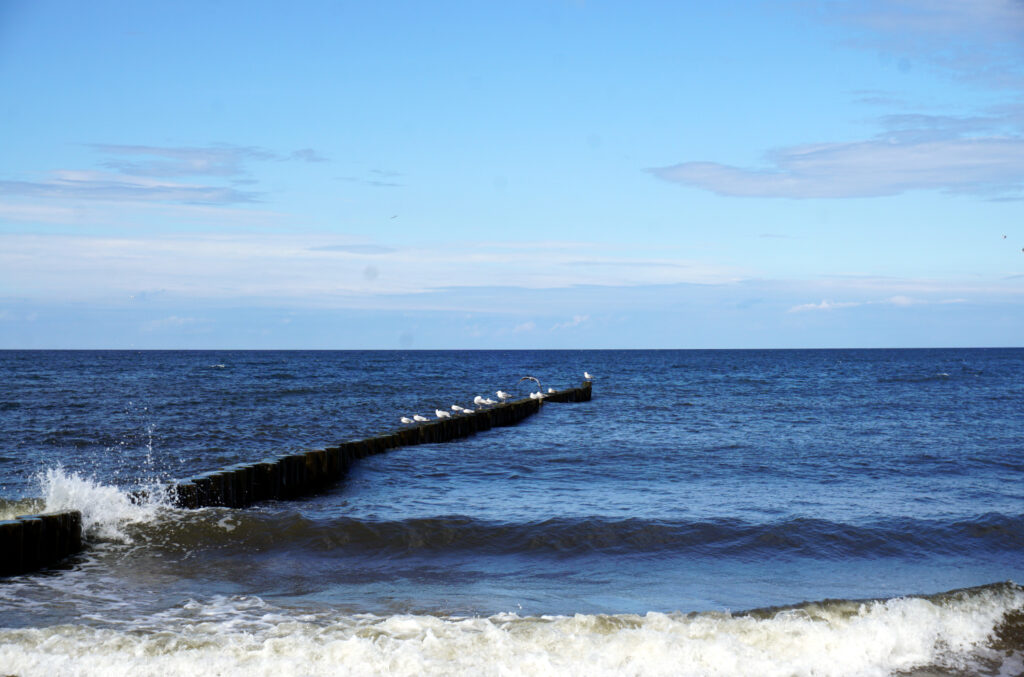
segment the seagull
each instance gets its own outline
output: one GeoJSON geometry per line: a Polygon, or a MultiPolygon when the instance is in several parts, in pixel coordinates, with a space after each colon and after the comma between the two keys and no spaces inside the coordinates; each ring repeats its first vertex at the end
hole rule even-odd
{"type": "Polygon", "coordinates": [[[473,401],[475,405],[480,406],[481,406],[487,403],[486,402],[483,397],[479,396],[475,396],[473,401]]]}
{"type": "Polygon", "coordinates": [[[438,419],[443,419],[450,418],[451,414],[445,410],[436,409],[435,414],[438,419]]]}
{"type": "Polygon", "coordinates": [[[423,416],[417,414],[417,415],[412,416],[414,420],[420,422],[425,422],[429,420],[429,419],[423,416]]]}
{"type": "Polygon", "coordinates": [[[584,378],[589,381],[590,380],[592,380],[592,376],[587,372],[585,370],[584,374],[584,378]]]}
{"type": "Polygon", "coordinates": [[[406,417],[402,416],[404,417],[401,417],[401,423],[406,424],[410,424],[414,423],[414,420],[410,418],[406,417]]]}
{"type": "Polygon", "coordinates": [[[549,393],[547,394],[552,394],[556,392],[557,391],[553,388],[549,387],[547,392],[549,393]]]}
{"type": "Polygon", "coordinates": [[[545,395],[541,392],[531,392],[528,396],[532,399],[544,399],[545,395]]]}
{"type": "Polygon", "coordinates": [[[537,378],[530,376],[524,376],[519,380],[519,384],[520,383],[525,380],[531,380],[537,383],[538,388],[542,387],[540,382],[537,378]]]}
{"type": "Polygon", "coordinates": [[[503,401],[509,398],[510,394],[500,390],[496,392],[496,394],[499,399],[503,401]]]}
{"type": "Polygon", "coordinates": [[[462,412],[466,411],[464,408],[459,405],[455,404],[454,403],[451,407],[452,410],[458,412],[462,412]]]}

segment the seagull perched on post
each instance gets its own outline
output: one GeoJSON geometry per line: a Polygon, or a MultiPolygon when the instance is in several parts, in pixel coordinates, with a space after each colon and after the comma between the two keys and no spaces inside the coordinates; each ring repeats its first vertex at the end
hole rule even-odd
{"type": "Polygon", "coordinates": [[[475,397],[473,401],[475,405],[480,406],[492,405],[497,403],[489,398],[484,398],[479,395],[475,397]]]}
{"type": "Polygon", "coordinates": [[[438,419],[442,419],[451,418],[451,414],[445,410],[436,409],[435,414],[438,419]]]}
{"type": "Polygon", "coordinates": [[[400,420],[401,420],[401,423],[406,424],[410,424],[414,423],[414,420],[410,418],[402,416],[400,420]]]}
{"type": "Polygon", "coordinates": [[[459,405],[455,404],[453,404],[452,406],[451,404],[451,409],[456,412],[464,412],[465,410],[464,408],[459,405]]]}
{"type": "Polygon", "coordinates": [[[500,390],[496,392],[497,397],[503,402],[511,396],[507,393],[503,391],[500,390]]]}
{"type": "Polygon", "coordinates": [[[584,375],[585,380],[589,381],[592,380],[592,376],[587,372],[585,370],[584,375]]]}
{"type": "Polygon", "coordinates": [[[423,416],[417,414],[413,416],[414,421],[421,422],[425,422],[429,420],[429,419],[423,416]]]}

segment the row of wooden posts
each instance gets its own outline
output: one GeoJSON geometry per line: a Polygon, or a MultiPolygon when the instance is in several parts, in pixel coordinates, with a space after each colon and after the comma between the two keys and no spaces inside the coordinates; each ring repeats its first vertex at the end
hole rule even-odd
{"type": "MultiPolygon", "coordinates": [[[[393,433],[345,443],[323,449],[268,458],[255,463],[239,464],[206,473],[178,482],[169,488],[171,500],[181,508],[199,508],[211,506],[244,507],[263,501],[295,499],[322,491],[345,477],[350,466],[357,460],[398,447],[451,441],[493,428],[514,425],[539,410],[543,402],[578,402],[591,400],[591,385],[589,381],[578,388],[547,394],[544,399],[522,399],[442,419],[409,426],[393,433]]],[[[16,575],[52,566],[82,549],[82,515],[77,510],[24,516],[0,522],[0,576],[16,575]]]]}
{"type": "Polygon", "coordinates": [[[351,464],[360,459],[396,448],[421,444],[447,442],[493,428],[513,425],[538,411],[543,401],[574,402],[590,400],[590,383],[586,382],[583,387],[556,392],[542,399],[521,399],[468,413],[456,414],[452,417],[409,426],[393,433],[316,450],[273,457],[254,463],[238,464],[187,479],[172,487],[172,499],[176,505],[185,508],[198,508],[210,506],[244,507],[268,500],[294,499],[321,491],[345,477],[351,464]]]}
{"type": "Polygon", "coordinates": [[[0,521],[0,577],[25,573],[52,566],[82,549],[82,517],[80,511],[68,511],[21,516],[11,520],[0,521]]]}

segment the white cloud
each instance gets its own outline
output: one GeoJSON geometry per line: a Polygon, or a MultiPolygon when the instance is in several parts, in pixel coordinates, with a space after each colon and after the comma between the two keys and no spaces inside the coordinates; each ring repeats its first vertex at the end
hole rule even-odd
{"type": "Polygon", "coordinates": [[[843,0],[821,4],[826,18],[860,31],[849,43],[910,60],[920,60],[940,71],[975,84],[1018,89],[1024,85],[1024,66],[1020,57],[1020,45],[1024,43],[1024,4],[1017,0],[843,0]]]}
{"type": "Polygon", "coordinates": [[[134,176],[98,171],[58,170],[51,174],[51,178],[43,181],[0,181],[0,194],[40,199],[83,200],[99,200],[117,202],[164,202],[194,204],[229,204],[254,202],[258,194],[228,187],[176,182],[143,176],[134,176]]]}
{"type": "Polygon", "coordinates": [[[827,311],[842,308],[854,307],[864,305],[864,302],[836,302],[827,300],[823,300],[819,303],[811,303],[803,304],[790,308],[787,312],[791,313],[808,311],[821,310],[827,311]]]}
{"type": "Polygon", "coordinates": [[[722,195],[757,197],[821,198],[871,197],[893,195],[913,190],[942,190],[948,192],[1009,195],[1020,195],[1024,182],[1024,137],[984,137],[911,142],[888,141],[884,139],[847,143],[826,143],[782,149],[769,154],[769,167],[755,169],[735,167],[712,162],[687,162],[650,170],[655,175],[667,181],[703,188],[722,195]]]}
{"type": "MultiPolygon", "coordinates": [[[[339,245],[335,234],[225,234],[152,237],[100,237],[0,233],[0,287],[23,289],[34,298],[61,298],[100,301],[112,298],[124,298],[140,289],[160,289],[173,296],[201,299],[276,299],[305,306],[364,306],[383,296],[437,294],[431,302],[445,304],[456,290],[512,288],[551,289],[585,285],[620,286],[684,283],[711,284],[741,279],[736,269],[679,260],[677,265],[664,265],[668,260],[660,259],[645,267],[639,258],[624,267],[580,266],[580,251],[536,242],[531,249],[517,242],[508,247],[498,243],[407,243],[399,250],[383,246],[339,245]],[[367,254],[372,252],[373,280],[367,278],[367,254]]],[[[612,261],[615,244],[592,250],[594,260],[612,261]]],[[[492,310],[497,303],[481,292],[479,303],[492,310]]]]}
{"type": "Polygon", "coordinates": [[[873,305],[889,305],[899,307],[905,307],[934,304],[942,305],[967,302],[963,298],[950,299],[928,300],[897,294],[884,299],[872,301],[857,301],[837,302],[829,300],[823,300],[818,303],[807,303],[791,307],[787,312],[792,313],[810,311],[827,311],[855,307],[873,305]]]}
{"type": "MultiPolygon", "coordinates": [[[[878,118],[882,133],[867,140],[832,141],[786,147],[768,153],[762,166],[740,167],[701,158],[647,170],[661,179],[730,196],[789,198],[847,198],[889,196],[922,189],[976,195],[997,199],[1024,198],[1024,115],[1019,106],[1009,105],[967,115],[906,113],[878,118]]],[[[918,58],[945,75],[961,79],[976,87],[1008,89],[1019,97],[1024,91],[1024,3],[1019,0],[841,0],[813,3],[827,20],[840,23],[851,37],[847,44],[888,53],[909,69],[918,58]]],[[[858,92],[859,98],[868,93],[871,102],[906,108],[909,104],[873,92],[858,92]]]]}
{"type": "Polygon", "coordinates": [[[551,327],[552,331],[567,329],[582,325],[590,319],[589,315],[574,315],[572,320],[556,324],[551,327]]]}

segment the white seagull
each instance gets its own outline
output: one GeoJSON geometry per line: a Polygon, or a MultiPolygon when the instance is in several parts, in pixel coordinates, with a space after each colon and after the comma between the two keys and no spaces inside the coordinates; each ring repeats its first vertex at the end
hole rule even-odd
{"type": "Polygon", "coordinates": [[[443,419],[450,418],[451,414],[445,410],[436,409],[435,414],[438,419],[443,419]]]}
{"type": "Polygon", "coordinates": [[[423,416],[417,414],[413,416],[414,421],[423,422],[425,422],[429,420],[429,419],[423,416]]]}
{"type": "Polygon", "coordinates": [[[549,387],[547,392],[549,393],[547,394],[552,394],[556,392],[557,391],[553,388],[549,387]]]}
{"type": "Polygon", "coordinates": [[[528,396],[532,399],[544,399],[545,395],[541,392],[531,392],[528,396]]]}
{"type": "Polygon", "coordinates": [[[402,416],[404,417],[401,417],[401,423],[406,424],[410,424],[414,423],[414,420],[410,418],[406,417],[402,416]]]}
{"type": "Polygon", "coordinates": [[[584,374],[584,376],[585,380],[589,381],[593,378],[589,373],[585,371],[584,374]]]}
{"type": "Polygon", "coordinates": [[[496,394],[499,399],[503,401],[509,398],[510,394],[500,390],[496,392],[496,394]]]}
{"type": "Polygon", "coordinates": [[[462,412],[466,411],[464,408],[459,405],[455,404],[451,405],[451,410],[458,412],[462,412]]]}

